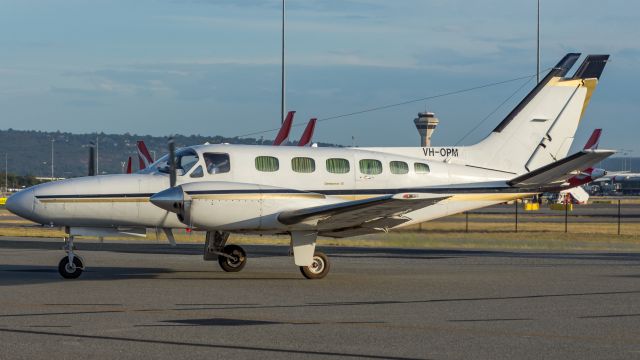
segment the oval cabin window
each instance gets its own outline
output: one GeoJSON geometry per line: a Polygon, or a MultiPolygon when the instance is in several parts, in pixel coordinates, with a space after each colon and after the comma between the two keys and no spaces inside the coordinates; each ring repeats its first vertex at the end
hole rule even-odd
{"type": "Polygon", "coordinates": [[[414,169],[416,174],[428,174],[430,171],[430,169],[428,165],[424,163],[414,163],[414,169]]]}
{"type": "Polygon", "coordinates": [[[379,160],[371,159],[363,159],[359,161],[360,171],[362,174],[371,175],[377,175],[382,173],[382,164],[379,160]]]}
{"type": "Polygon", "coordinates": [[[409,167],[407,163],[402,161],[391,161],[390,164],[390,172],[393,174],[407,174],[409,171],[409,167]]]}
{"type": "Polygon", "coordinates": [[[342,174],[349,173],[350,169],[350,164],[348,160],[340,158],[331,158],[326,160],[326,168],[329,173],[340,174],[342,174]]]}
{"type": "Polygon", "coordinates": [[[315,163],[314,159],[306,157],[296,157],[291,160],[292,171],[300,173],[311,173],[315,171],[315,163]]]}
{"type": "Polygon", "coordinates": [[[270,156],[259,156],[255,158],[255,166],[258,171],[267,172],[274,172],[279,170],[279,161],[277,158],[270,156]]]}

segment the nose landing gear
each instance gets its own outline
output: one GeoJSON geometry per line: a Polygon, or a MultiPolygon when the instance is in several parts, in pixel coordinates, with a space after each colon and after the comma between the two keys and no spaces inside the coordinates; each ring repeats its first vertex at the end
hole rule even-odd
{"type": "Polygon", "coordinates": [[[240,246],[234,245],[227,245],[222,249],[222,253],[218,257],[218,262],[220,266],[224,271],[229,272],[238,272],[242,270],[246,264],[247,257],[245,252],[240,246]]]}
{"type": "Polygon", "coordinates": [[[74,249],[73,240],[74,240],[73,236],[69,236],[64,238],[64,248],[63,248],[67,255],[60,260],[58,267],[59,274],[66,279],[75,279],[81,276],[84,270],[84,263],[81,257],[75,254],[74,249]]]}

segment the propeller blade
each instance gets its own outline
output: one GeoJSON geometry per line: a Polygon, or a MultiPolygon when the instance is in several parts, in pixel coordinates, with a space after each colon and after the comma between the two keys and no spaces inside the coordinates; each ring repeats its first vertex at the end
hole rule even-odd
{"type": "Polygon", "coordinates": [[[92,141],[89,147],[89,154],[88,171],[88,175],[91,176],[95,176],[96,174],[96,166],[95,168],[96,163],[96,159],[95,154],[96,150],[95,145],[92,141]]]}
{"type": "Polygon", "coordinates": [[[175,142],[172,136],[169,140],[168,144],[169,152],[169,159],[170,181],[170,187],[174,187],[176,184],[177,179],[176,174],[176,169],[175,148],[175,142]]]}

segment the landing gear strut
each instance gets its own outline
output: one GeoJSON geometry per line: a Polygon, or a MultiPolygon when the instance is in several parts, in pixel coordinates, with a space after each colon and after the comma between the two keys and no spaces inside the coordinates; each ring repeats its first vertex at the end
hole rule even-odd
{"type": "Polygon", "coordinates": [[[61,276],[66,279],[75,279],[79,277],[83,273],[84,269],[84,264],[82,258],[75,254],[74,249],[73,241],[74,239],[73,234],[69,236],[64,238],[64,246],[63,248],[67,255],[61,259],[58,266],[58,270],[61,276]]]}
{"type": "Polygon", "coordinates": [[[221,268],[226,272],[239,272],[245,267],[247,260],[246,252],[239,245],[226,245],[230,233],[216,231],[214,232],[207,232],[203,259],[207,261],[217,260],[221,268]]]}
{"type": "Polygon", "coordinates": [[[316,231],[293,231],[290,233],[291,237],[291,249],[293,250],[294,260],[295,263],[299,268],[302,274],[308,279],[322,279],[330,272],[330,265],[328,257],[323,253],[315,250],[317,235],[318,235],[316,231]]]}

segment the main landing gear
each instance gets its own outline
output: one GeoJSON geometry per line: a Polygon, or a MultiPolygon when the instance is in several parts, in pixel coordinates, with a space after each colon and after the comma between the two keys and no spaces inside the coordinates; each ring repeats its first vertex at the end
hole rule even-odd
{"type": "Polygon", "coordinates": [[[301,266],[299,267],[302,274],[308,279],[320,279],[325,277],[328,273],[330,269],[330,263],[328,257],[324,253],[316,251],[314,254],[312,264],[308,266],[301,266]]]}
{"type": "Polygon", "coordinates": [[[221,268],[226,272],[239,272],[246,266],[247,256],[243,248],[237,245],[226,245],[230,233],[216,231],[214,232],[207,232],[203,259],[207,261],[217,260],[221,268]]]}
{"type": "MultiPolygon", "coordinates": [[[[294,258],[295,263],[305,278],[310,279],[322,279],[330,272],[330,263],[328,257],[323,253],[315,250],[315,245],[317,236],[317,232],[307,231],[293,231],[291,234],[291,248],[294,258]]],[[[245,267],[247,260],[246,252],[239,246],[235,245],[226,245],[228,239],[230,234],[226,232],[215,231],[211,231],[206,233],[206,238],[203,257],[205,261],[217,261],[222,269],[227,272],[239,272],[245,267]]]]}
{"type": "Polygon", "coordinates": [[[293,252],[295,264],[298,265],[301,272],[307,279],[322,279],[329,273],[330,265],[328,257],[323,253],[315,250],[317,236],[317,232],[311,231],[291,231],[291,248],[293,252]]]}
{"type": "Polygon", "coordinates": [[[67,255],[61,259],[58,266],[58,270],[61,276],[66,279],[75,279],[81,276],[84,270],[84,263],[81,257],[75,254],[73,242],[74,238],[71,234],[70,236],[64,238],[64,246],[63,248],[67,255]]]}

